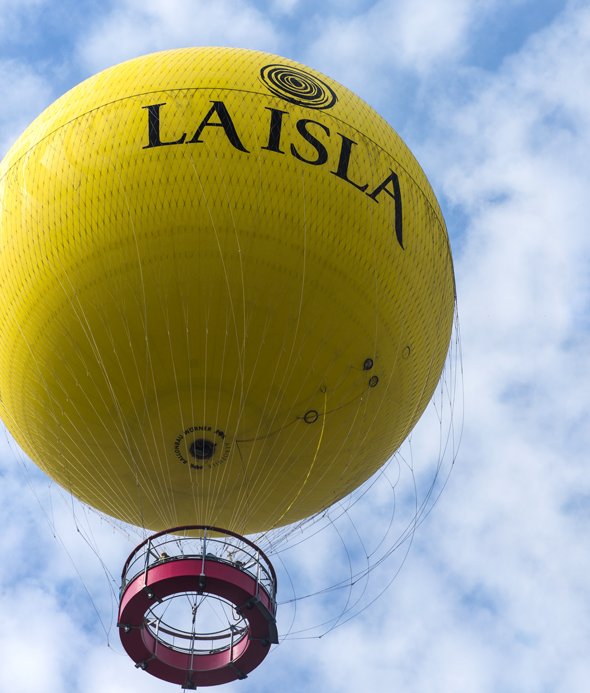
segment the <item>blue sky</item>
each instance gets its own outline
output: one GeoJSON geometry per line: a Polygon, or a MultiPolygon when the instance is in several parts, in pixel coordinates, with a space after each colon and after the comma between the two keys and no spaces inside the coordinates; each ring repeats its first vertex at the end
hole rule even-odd
{"type": "MultiPolygon", "coordinates": [[[[0,0],[0,150],[3,154],[26,125],[60,94],[95,72],[124,59],[155,50],[188,45],[233,45],[275,52],[313,66],[352,88],[372,105],[400,132],[427,172],[447,219],[455,258],[464,371],[464,420],[462,445],[445,493],[416,535],[404,564],[404,549],[370,578],[374,594],[404,565],[384,596],[359,616],[320,639],[287,639],[250,678],[222,690],[342,693],[373,691],[476,693],[583,692],[588,689],[590,628],[590,474],[587,461],[590,438],[588,331],[590,237],[586,208],[590,186],[590,4],[549,0],[270,0],[266,1],[115,0],[103,3],[0,0]]],[[[105,693],[135,690],[161,692],[172,688],[135,669],[122,653],[113,624],[113,579],[134,540],[71,501],[5,441],[0,453],[0,579],[1,647],[0,690],[105,693]]],[[[333,534],[294,557],[289,574],[318,576],[318,553],[332,557],[333,534]]],[[[387,491],[359,509],[356,522],[369,526],[380,512],[387,516],[387,491]]],[[[428,457],[439,441],[424,425],[412,440],[414,458],[428,457]]],[[[334,608],[328,599],[301,603],[297,617],[303,623],[334,608]]]]}

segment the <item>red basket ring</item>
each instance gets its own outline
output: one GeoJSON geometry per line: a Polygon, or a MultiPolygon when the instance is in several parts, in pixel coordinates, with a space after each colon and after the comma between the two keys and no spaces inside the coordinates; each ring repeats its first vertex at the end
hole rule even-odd
{"type": "Polygon", "coordinates": [[[163,562],[153,565],[130,581],[123,591],[120,602],[118,625],[123,646],[136,665],[161,679],[190,689],[221,684],[244,678],[263,661],[270,649],[270,644],[278,642],[275,614],[277,606],[264,587],[249,573],[241,567],[215,557],[178,557],[168,558],[163,562]],[[232,604],[237,612],[247,623],[247,630],[236,643],[204,653],[193,648],[177,648],[157,637],[149,627],[146,616],[153,603],[182,593],[194,593],[219,597],[232,604]]]}

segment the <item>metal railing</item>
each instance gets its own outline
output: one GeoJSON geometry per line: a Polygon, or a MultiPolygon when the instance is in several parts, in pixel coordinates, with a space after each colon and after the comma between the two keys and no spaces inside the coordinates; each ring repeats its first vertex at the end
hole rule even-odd
{"type": "Polygon", "coordinates": [[[276,575],[270,560],[253,542],[233,532],[214,527],[202,525],[189,525],[168,529],[150,536],[136,547],[127,560],[122,571],[121,584],[121,595],[127,585],[143,572],[147,575],[150,568],[170,560],[189,559],[201,560],[204,566],[206,560],[213,560],[232,565],[250,575],[256,582],[257,588],[262,587],[270,598],[272,605],[276,608],[276,575]]]}

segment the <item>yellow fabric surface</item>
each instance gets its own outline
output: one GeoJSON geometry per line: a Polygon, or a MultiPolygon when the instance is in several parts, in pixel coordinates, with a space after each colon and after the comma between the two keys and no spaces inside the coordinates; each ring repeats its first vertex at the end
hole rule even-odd
{"type": "Polygon", "coordinates": [[[61,97],[24,132],[0,165],[0,414],[20,446],[48,474],[77,497],[111,516],[155,530],[186,523],[208,523],[245,534],[292,522],[322,510],[361,484],[391,456],[421,416],[439,379],[449,343],[455,304],[454,275],[444,220],[427,179],[411,153],[387,123],[349,90],[314,70],[277,56],[239,49],[203,48],[162,52],[132,60],[98,74],[61,97]]]}

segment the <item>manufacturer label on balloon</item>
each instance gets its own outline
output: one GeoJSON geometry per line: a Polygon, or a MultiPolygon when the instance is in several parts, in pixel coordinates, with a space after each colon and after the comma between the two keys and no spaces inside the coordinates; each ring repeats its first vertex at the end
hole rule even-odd
{"type": "Polygon", "coordinates": [[[177,436],[174,442],[174,451],[177,458],[181,463],[187,465],[192,469],[197,470],[210,469],[224,463],[228,459],[230,448],[224,431],[208,425],[194,425],[187,428],[177,436]]]}

